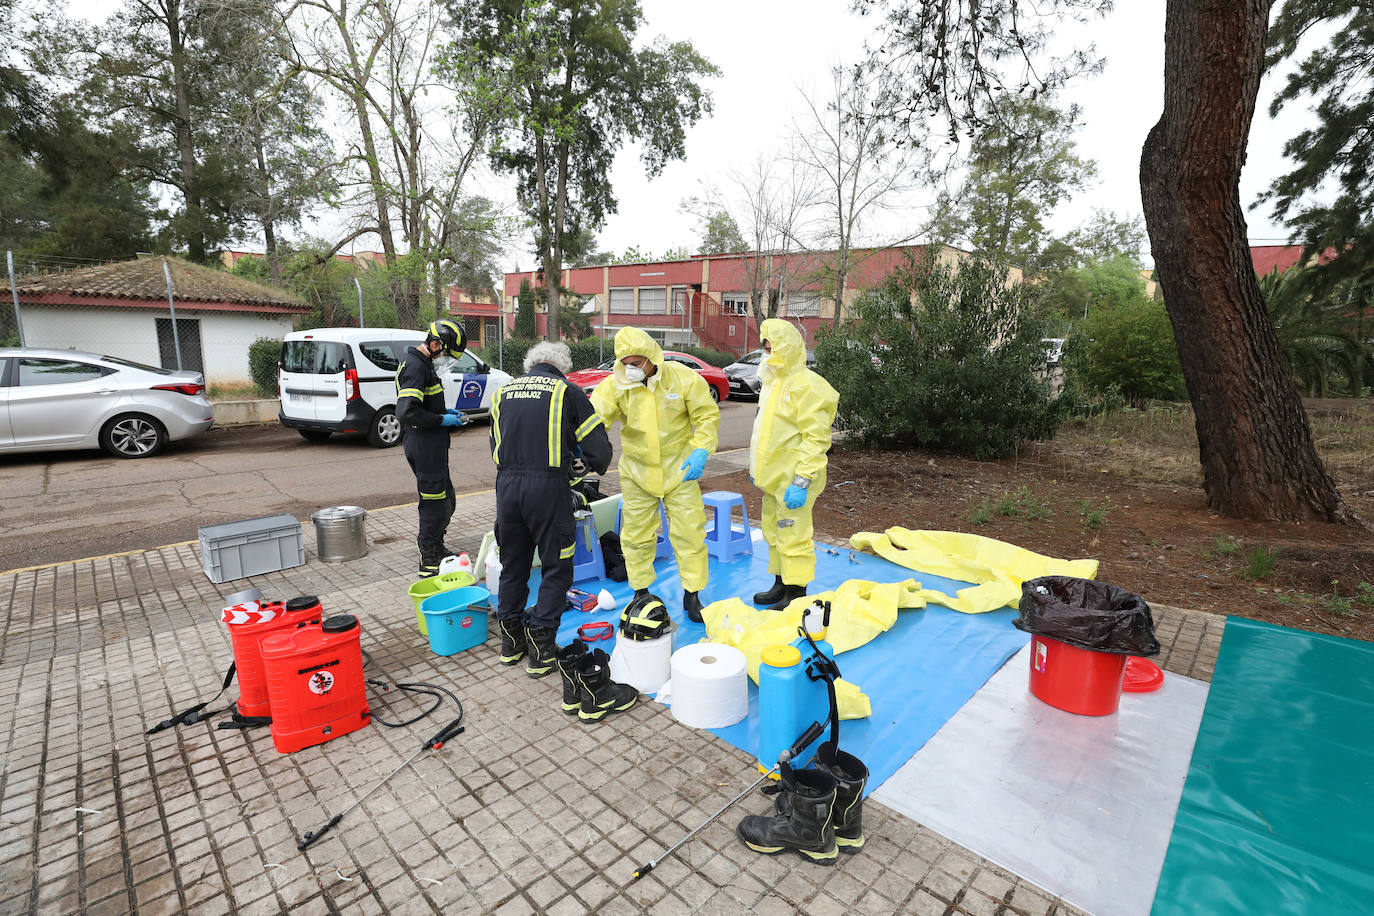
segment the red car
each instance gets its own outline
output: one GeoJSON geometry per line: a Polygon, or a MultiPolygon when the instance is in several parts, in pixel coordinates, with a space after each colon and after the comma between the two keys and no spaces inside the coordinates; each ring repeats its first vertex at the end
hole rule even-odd
{"type": "MultiPolygon", "coordinates": [[[[729,398],[729,382],[723,370],[688,354],[664,350],[663,354],[665,359],[680,363],[699,373],[707,381],[713,401],[721,402],[729,398]]],[[[594,368],[575,371],[567,376],[568,380],[590,395],[596,385],[613,371],[615,359],[606,361],[594,368]]]]}

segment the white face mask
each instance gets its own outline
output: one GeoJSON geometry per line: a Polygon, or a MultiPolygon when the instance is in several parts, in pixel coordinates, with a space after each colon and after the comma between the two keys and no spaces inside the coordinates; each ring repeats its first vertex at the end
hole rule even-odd
{"type": "Polygon", "coordinates": [[[446,370],[455,362],[453,358],[446,353],[442,353],[434,357],[432,361],[436,372],[442,372],[446,370]]]}
{"type": "Polygon", "coordinates": [[[636,366],[625,365],[625,377],[631,382],[636,383],[643,382],[646,377],[644,370],[636,366]]]}

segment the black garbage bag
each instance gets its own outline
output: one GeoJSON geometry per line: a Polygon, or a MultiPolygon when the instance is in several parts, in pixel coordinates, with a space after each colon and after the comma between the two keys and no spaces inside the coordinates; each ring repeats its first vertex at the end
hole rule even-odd
{"type": "Polygon", "coordinates": [[[613,581],[622,582],[627,581],[627,575],[624,557],[617,532],[608,532],[598,537],[607,577],[613,581]]]}
{"type": "Polygon", "coordinates": [[[1080,648],[1110,653],[1149,656],[1157,655],[1161,648],[1155,637],[1150,608],[1143,598],[1120,588],[1098,581],[1064,576],[1047,576],[1024,582],[1015,627],[1026,632],[1050,637],[1080,648]]]}

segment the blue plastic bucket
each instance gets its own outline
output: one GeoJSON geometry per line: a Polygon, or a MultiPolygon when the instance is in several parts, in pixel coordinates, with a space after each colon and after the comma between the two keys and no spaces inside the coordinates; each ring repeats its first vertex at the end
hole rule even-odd
{"type": "Polygon", "coordinates": [[[426,621],[431,651],[440,656],[449,656],[485,642],[488,637],[488,609],[473,607],[489,600],[490,594],[485,587],[471,585],[444,591],[426,598],[420,604],[420,611],[426,621]]]}

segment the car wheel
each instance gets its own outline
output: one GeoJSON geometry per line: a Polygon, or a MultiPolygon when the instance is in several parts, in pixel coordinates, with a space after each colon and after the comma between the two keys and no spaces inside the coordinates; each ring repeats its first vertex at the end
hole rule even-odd
{"type": "Polygon", "coordinates": [[[369,443],[375,447],[382,448],[388,448],[393,447],[399,443],[401,435],[401,425],[392,408],[384,408],[375,414],[368,436],[369,443]]]}
{"type": "Polygon", "coordinates": [[[709,385],[710,395],[713,401],[717,403],[721,400],[720,390],[714,385],[709,385]]]}
{"type": "Polygon", "coordinates": [[[126,414],[113,419],[102,428],[99,439],[102,448],[110,455],[123,458],[140,458],[152,456],[162,449],[167,440],[167,433],[160,423],[151,417],[139,414],[126,414]]]}
{"type": "Polygon", "coordinates": [[[298,432],[305,440],[312,442],[324,442],[329,440],[332,435],[332,431],[322,430],[317,430],[299,429],[298,432]]]}

